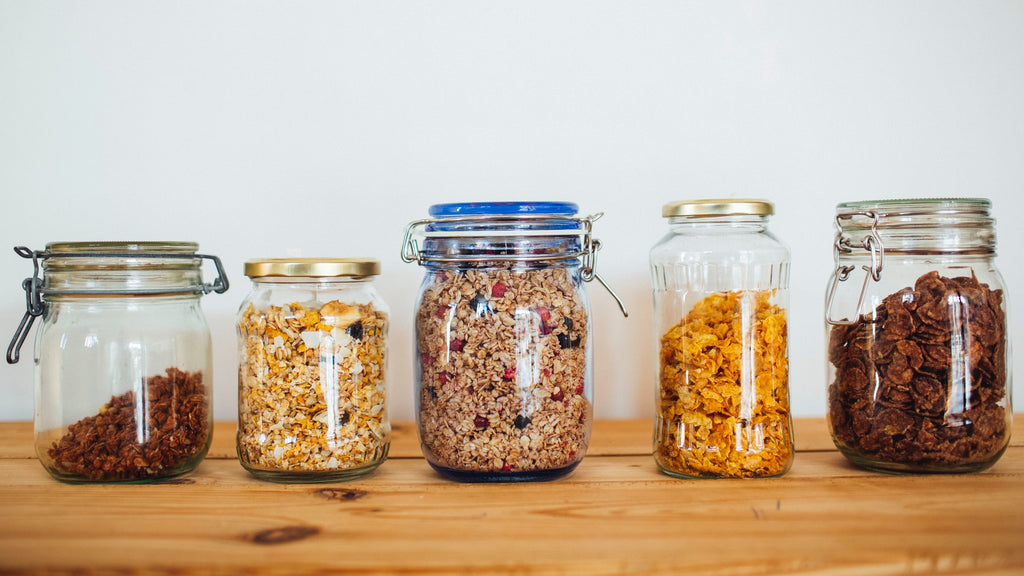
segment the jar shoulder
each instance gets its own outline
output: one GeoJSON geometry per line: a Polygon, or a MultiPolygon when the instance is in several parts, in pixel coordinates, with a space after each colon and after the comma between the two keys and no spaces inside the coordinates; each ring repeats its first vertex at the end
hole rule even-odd
{"type": "Polygon", "coordinates": [[[787,246],[768,232],[741,234],[737,233],[727,234],[679,234],[671,232],[661,238],[652,248],[649,255],[652,264],[667,264],[687,262],[706,262],[746,260],[767,261],[789,261],[790,253],[787,246]]]}

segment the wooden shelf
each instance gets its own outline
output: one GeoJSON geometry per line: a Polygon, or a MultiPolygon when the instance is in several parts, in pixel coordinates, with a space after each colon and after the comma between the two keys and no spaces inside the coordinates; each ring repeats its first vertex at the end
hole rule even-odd
{"type": "Polygon", "coordinates": [[[779,479],[682,481],[660,474],[650,454],[651,421],[598,421],[588,455],[572,476],[555,482],[509,485],[456,484],[438,477],[421,458],[413,425],[397,425],[391,458],[370,477],[342,484],[282,485],[254,481],[234,458],[234,423],[217,423],[211,455],[190,475],[163,483],[140,485],[66,485],[51,479],[33,456],[31,423],[0,423],[0,573],[20,573],[298,574],[330,572],[358,574],[404,573],[605,574],[633,573],[738,574],[850,574],[881,573],[1018,574],[1024,571],[1024,415],[1017,415],[1012,445],[993,469],[974,475],[894,476],[853,469],[834,448],[821,419],[796,420],[797,456],[792,472],[779,479]]]}

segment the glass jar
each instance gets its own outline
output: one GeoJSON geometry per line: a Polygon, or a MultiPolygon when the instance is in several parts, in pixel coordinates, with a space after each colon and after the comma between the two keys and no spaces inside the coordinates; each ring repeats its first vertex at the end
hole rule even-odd
{"type": "Polygon", "coordinates": [[[422,449],[428,463],[441,474],[455,480],[475,482],[547,480],[567,474],[581,462],[588,446],[593,418],[592,325],[584,282],[596,277],[593,266],[599,242],[591,237],[591,225],[600,215],[579,219],[576,204],[557,202],[440,203],[429,208],[430,219],[411,223],[407,229],[402,256],[405,262],[417,262],[426,269],[416,305],[414,370],[417,423],[422,449]],[[416,235],[424,237],[421,250],[416,235]]]}
{"type": "Polygon", "coordinates": [[[971,472],[984,470],[996,462],[1008,445],[1012,418],[1007,305],[1002,279],[994,264],[996,241],[990,203],[987,199],[911,199],[844,203],[836,206],[835,267],[826,297],[828,424],[836,446],[854,464],[873,470],[896,472],[971,472]]]}
{"type": "Polygon", "coordinates": [[[791,467],[794,452],[788,388],[788,292],[790,258],[788,249],[768,231],[767,224],[774,207],[766,201],[727,199],[673,202],[663,206],[662,215],[668,219],[669,231],[649,252],[654,304],[654,329],[659,343],[657,412],[654,439],[654,456],[661,470],[671,476],[685,478],[737,478],[781,476],[791,467]]]}
{"type": "Polygon", "coordinates": [[[43,252],[17,247],[17,254],[33,260],[35,273],[24,282],[28,309],[8,351],[8,363],[17,363],[20,349],[36,317],[43,317],[35,342],[35,447],[40,461],[54,478],[68,482],[141,482],[181,475],[194,469],[209,449],[212,429],[211,392],[212,361],[210,332],[199,302],[203,293],[227,291],[228,282],[217,257],[197,254],[198,244],[185,242],[82,242],[48,244],[43,252]],[[213,260],[219,273],[213,285],[203,285],[201,269],[204,258],[213,260]]]}
{"type": "Polygon", "coordinates": [[[380,262],[370,259],[264,259],[245,262],[245,275],[252,279],[252,289],[240,307],[237,325],[239,344],[239,420],[237,450],[241,464],[253,475],[262,480],[286,482],[324,482],[350,479],[372,472],[386,459],[391,441],[386,389],[388,308],[376,291],[372,279],[380,273],[380,262]]]}

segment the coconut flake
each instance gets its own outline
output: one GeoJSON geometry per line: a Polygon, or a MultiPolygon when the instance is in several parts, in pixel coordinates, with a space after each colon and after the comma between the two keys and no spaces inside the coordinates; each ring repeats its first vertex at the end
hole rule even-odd
{"type": "Polygon", "coordinates": [[[316,348],[320,345],[321,339],[321,335],[319,331],[305,331],[298,334],[303,341],[307,348],[316,348]]]}

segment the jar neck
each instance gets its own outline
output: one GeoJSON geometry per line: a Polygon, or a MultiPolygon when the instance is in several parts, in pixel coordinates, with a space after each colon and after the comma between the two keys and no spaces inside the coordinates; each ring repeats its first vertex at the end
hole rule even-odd
{"type": "Polygon", "coordinates": [[[727,216],[703,216],[699,217],[687,216],[676,216],[668,218],[671,231],[679,233],[706,233],[710,234],[723,233],[761,233],[767,229],[768,215],[729,215],[727,216]]]}
{"type": "Polygon", "coordinates": [[[500,260],[517,261],[547,261],[552,263],[573,259],[581,253],[582,245],[579,236],[489,236],[482,234],[480,236],[464,237],[437,237],[425,239],[422,252],[430,260],[477,261],[488,262],[500,260]]]}

